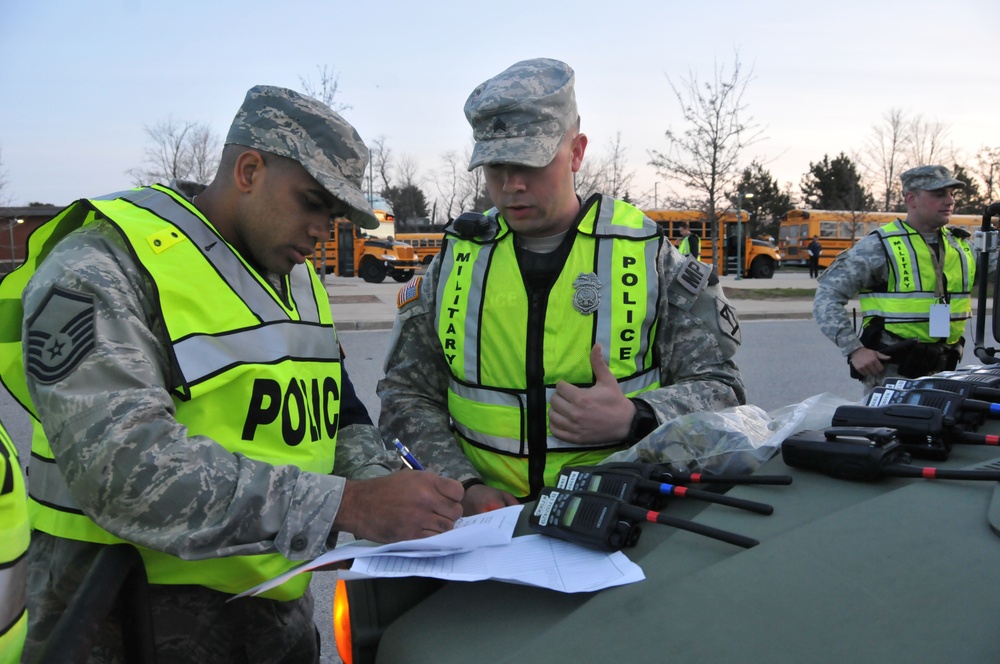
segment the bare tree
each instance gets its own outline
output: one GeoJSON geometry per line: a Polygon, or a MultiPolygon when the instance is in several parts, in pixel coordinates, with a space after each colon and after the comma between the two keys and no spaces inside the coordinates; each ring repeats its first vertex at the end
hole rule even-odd
{"type": "Polygon", "coordinates": [[[956,160],[945,144],[949,128],[944,123],[925,121],[920,114],[910,120],[909,127],[910,137],[908,142],[909,152],[909,165],[913,167],[930,164],[941,163],[952,163],[956,160]]]}
{"type": "Polygon", "coordinates": [[[906,152],[911,139],[910,124],[903,109],[893,107],[883,115],[882,123],[873,125],[864,147],[861,163],[870,174],[871,179],[882,189],[882,202],[884,211],[890,211],[902,197],[898,175],[902,170],[906,152]]]}
{"type": "MultiPolygon", "coordinates": [[[[451,150],[441,154],[441,165],[435,176],[435,185],[441,200],[441,211],[445,218],[454,218],[456,207],[461,214],[460,201],[462,197],[463,177],[465,169],[460,162],[459,157],[455,151],[451,150]]],[[[432,222],[436,223],[437,219],[432,217],[432,222]]],[[[435,217],[438,209],[435,205],[435,217]]]]}
{"type": "Polygon", "coordinates": [[[299,78],[303,91],[308,95],[318,100],[336,112],[341,113],[352,108],[350,105],[337,101],[336,98],[339,91],[339,81],[340,75],[335,68],[325,65],[321,67],[317,65],[320,78],[318,86],[314,85],[311,80],[301,76],[299,78]]]}
{"type": "Polygon", "coordinates": [[[217,134],[206,125],[195,125],[188,134],[188,147],[190,151],[191,165],[191,171],[187,178],[200,183],[209,183],[215,175],[218,168],[221,154],[220,140],[217,134]]]}
{"type": "Polygon", "coordinates": [[[595,193],[601,193],[619,199],[624,198],[628,192],[635,175],[634,170],[628,170],[627,153],[627,148],[622,145],[621,136],[621,131],[617,131],[614,138],[609,139],[605,153],[596,159],[586,159],[576,175],[576,189],[581,196],[586,198],[595,193]]]}
{"type": "Polygon", "coordinates": [[[411,155],[403,155],[399,160],[396,168],[399,178],[400,186],[419,185],[417,176],[418,166],[416,161],[411,155]]]}
{"type": "Polygon", "coordinates": [[[372,140],[370,148],[370,168],[369,183],[371,188],[376,188],[372,181],[374,177],[371,172],[377,172],[381,181],[381,187],[378,191],[386,191],[391,187],[392,183],[391,175],[393,168],[391,149],[386,146],[386,137],[382,135],[372,140]]]}
{"type": "Polygon", "coordinates": [[[133,178],[133,183],[138,186],[178,179],[186,179],[205,184],[214,176],[220,156],[218,135],[209,126],[189,121],[178,121],[172,118],[144,129],[151,144],[144,149],[144,166],[125,171],[133,178]]]}
{"type": "Polygon", "coordinates": [[[718,260],[718,218],[717,203],[726,198],[726,192],[732,189],[740,175],[739,160],[742,150],[760,139],[763,130],[753,123],[752,118],[744,118],[746,107],[743,96],[752,77],[752,70],[744,75],[737,51],[731,72],[727,74],[724,67],[716,65],[713,81],[701,83],[692,72],[679,89],[667,78],[680,106],[686,128],[682,132],[669,129],[665,132],[669,147],[667,152],[650,151],[651,163],[661,177],[672,178],[701,195],[711,224],[713,262],[718,260]]]}
{"type": "Polygon", "coordinates": [[[1000,184],[998,180],[1000,176],[1000,147],[988,147],[984,146],[976,153],[976,160],[975,173],[983,184],[983,195],[986,200],[991,202],[1000,199],[1000,184]]]}
{"type": "Polygon", "coordinates": [[[601,191],[602,184],[606,179],[606,173],[607,165],[605,161],[593,158],[589,159],[585,158],[580,168],[575,174],[574,179],[576,192],[584,199],[589,198],[593,194],[601,191]]]}

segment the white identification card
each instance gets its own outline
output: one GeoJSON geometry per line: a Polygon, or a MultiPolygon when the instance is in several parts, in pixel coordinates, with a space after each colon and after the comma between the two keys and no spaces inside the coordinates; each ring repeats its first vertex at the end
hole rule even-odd
{"type": "Polygon", "coordinates": [[[950,334],[950,303],[939,303],[932,305],[930,309],[929,334],[932,337],[942,337],[947,338],[950,334]]]}

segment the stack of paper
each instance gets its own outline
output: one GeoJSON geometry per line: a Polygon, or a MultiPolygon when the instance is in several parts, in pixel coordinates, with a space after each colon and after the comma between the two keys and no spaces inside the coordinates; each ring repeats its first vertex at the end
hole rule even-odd
{"type": "Polygon", "coordinates": [[[255,595],[285,582],[294,575],[343,560],[354,559],[351,570],[340,572],[340,579],[360,578],[419,576],[462,581],[497,580],[549,588],[563,592],[585,592],[644,580],[644,573],[621,552],[609,554],[540,535],[512,537],[522,506],[518,505],[458,520],[454,530],[431,537],[384,545],[360,542],[340,547],[237,596],[255,595]]]}

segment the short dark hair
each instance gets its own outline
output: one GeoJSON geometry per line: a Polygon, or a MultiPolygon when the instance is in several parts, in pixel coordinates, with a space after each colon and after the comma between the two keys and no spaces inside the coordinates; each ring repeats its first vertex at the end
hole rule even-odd
{"type": "Polygon", "coordinates": [[[689,227],[687,222],[685,221],[678,221],[677,223],[677,227],[680,228],[687,228],[689,227]]]}

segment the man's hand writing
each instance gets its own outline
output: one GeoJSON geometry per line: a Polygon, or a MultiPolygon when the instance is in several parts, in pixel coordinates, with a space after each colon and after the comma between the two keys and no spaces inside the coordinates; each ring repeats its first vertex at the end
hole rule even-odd
{"type": "Polygon", "coordinates": [[[401,471],[388,476],[363,480],[347,481],[337,516],[334,522],[334,529],[352,533],[356,537],[383,543],[420,538],[451,530],[456,519],[462,516],[462,501],[464,490],[460,482],[425,471],[401,471]]]}

